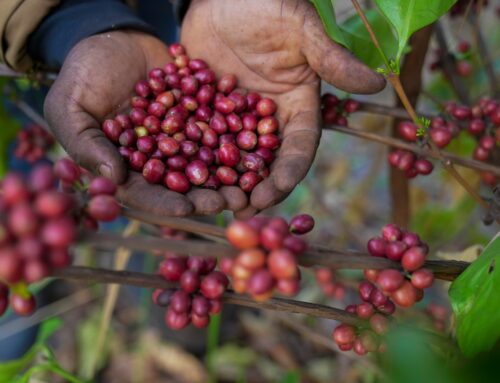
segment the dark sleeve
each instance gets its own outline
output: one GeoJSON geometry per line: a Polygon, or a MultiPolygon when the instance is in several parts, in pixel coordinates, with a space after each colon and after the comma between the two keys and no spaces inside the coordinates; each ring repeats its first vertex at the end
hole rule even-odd
{"type": "MultiPolygon", "coordinates": [[[[51,68],[59,68],[72,47],[85,38],[103,32],[121,29],[132,29],[154,34],[153,28],[137,16],[129,7],[119,0],[65,0],[45,18],[28,40],[28,54],[34,59],[51,68]]],[[[185,4],[179,4],[180,12],[185,4]]]]}
{"type": "Polygon", "coordinates": [[[175,11],[175,13],[180,24],[186,13],[190,3],[190,0],[170,0],[173,4],[175,11]]]}

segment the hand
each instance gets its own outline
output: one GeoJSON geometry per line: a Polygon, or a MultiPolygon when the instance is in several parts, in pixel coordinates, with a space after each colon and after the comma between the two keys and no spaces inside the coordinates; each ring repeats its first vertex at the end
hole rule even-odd
{"type": "Polygon", "coordinates": [[[162,186],[148,184],[140,174],[135,172],[127,173],[127,167],[116,148],[105,136],[100,128],[102,121],[126,110],[135,84],[138,80],[146,78],[149,70],[155,67],[161,67],[170,60],[166,46],[156,38],[139,32],[127,31],[116,31],[100,34],[83,40],[74,47],[66,59],[62,68],[45,101],[45,115],[54,134],[72,158],[85,168],[109,178],[119,185],[118,197],[126,205],[158,214],[180,216],[191,214],[213,214],[225,208],[225,198],[220,194],[211,190],[194,189],[185,196],[171,191],[162,186]]]}
{"type": "MultiPolygon", "coordinates": [[[[331,41],[325,33],[321,22],[313,6],[306,0],[193,0],[182,26],[181,42],[186,48],[190,57],[205,59],[218,75],[233,73],[238,77],[240,86],[256,91],[275,100],[279,106],[277,116],[282,126],[282,144],[268,178],[256,186],[251,195],[250,206],[240,212],[240,216],[249,215],[282,201],[306,175],[313,161],[321,134],[319,115],[319,100],[320,78],[339,88],[352,93],[376,93],[385,87],[384,79],[354,58],[347,50],[331,41]]],[[[227,201],[228,206],[234,208],[244,205],[246,196],[234,186],[232,193],[233,201],[227,201]]]]}

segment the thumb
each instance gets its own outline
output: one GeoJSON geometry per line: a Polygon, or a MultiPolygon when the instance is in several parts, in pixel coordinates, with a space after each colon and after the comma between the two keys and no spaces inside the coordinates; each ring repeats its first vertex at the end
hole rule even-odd
{"type": "Polygon", "coordinates": [[[58,94],[53,86],[47,97],[44,106],[44,113],[53,133],[70,156],[79,164],[83,167],[94,173],[102,175],[110,179],[116,184],[120,184],[124,183],[127,177],[127,170],[123,159],[116,148],[104,134],[100,128],[100,122],[95,119],[92,115],[88,113],[76,103],[70,100],[62,100],[54,94],[58,94]]]}
{"type": "Polygon", "coordinates": [[[324,30],[321,20],[314,7],[310,4],[310,10],[306,15],[303,30],[302,51],[312,69],[324,80],[338,88],[351,93],[358,93],[367,94],[379,92],[385,87],[385,80],[382,75],[375,72],[356,58],[348,50],[331,40],[324,30]]]}

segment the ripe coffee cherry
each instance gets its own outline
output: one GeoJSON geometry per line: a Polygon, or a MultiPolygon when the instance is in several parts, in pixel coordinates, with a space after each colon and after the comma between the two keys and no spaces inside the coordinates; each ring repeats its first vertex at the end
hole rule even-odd
{"type": "Polygon", "coordinates": [[[276,111],[277,110],[277,106],[275,102],[271,99],[267,98],[263,98],[256,104],[255,109],[257,113],[260,117],[265,117],[273,115],[276,111]]]}
{"type": "Polygon", "coordinates": [[[118,142],[119,137],[123,130],[123,129],[119,122],[115,120],[109,119],[104,121],[102,125],[102,129],[108,139],[115,143],[118,142]]]}
{"type": "Polygon", "coordinates": [[[226,276],[222,273],[218,271],[214,271],[209,274],[203,278],[200,288],[201,293],[207,298],[212,299],[217,299],[221,297],[225,291],[229,282],[226,276]]]}
{"type": "Polygon", "coordinates": [[[396,304],[402,307],[408,308],[414,305],[417,300],[417,289],[408,281],[404,281],[402,286],[398,289],[391,293],[391,297],[396,304]]]}
{"type": "Polygon", "coordinates": [[[75,223],[71,218],[67,217],[61,217],[59,218],[53,219],[46,222],[43,227],[40,234],[43,242],[48,245],[52,247],[60,248],[64,248],[68,246],[72,243],[74,239],[76,234],[75,223]]]}
{"type": "MultiPolygon", "coordinates": [[[[51,189],[54,184],[55,180],[51,165],[36,165],[31,171],[28,178],[28,187],[34,192],[39,192],[51,189]]],[[[2,185],[3,193],[3,197],[6,202],[10,204],[10,200],[13,196],[8,194],[15,193],[15,200],[22,200],[27,199],[28,196],[26,188],[23,181],[19,184],[20,188],[16,187],[14,189],[7,187],[6,181],[10,178],[12,173],[9,173],[4,179],[2,185]]]]}
{"type": "Polygon", "coordinates": [[[371,317],[374,313],[374,309],[371,303],[365,302],[364,302],[356,306],[356,313],[359,317],[363,319],[367,319],[371,317]]]}
{"type": "Polygon", "coordinates": [[[400,228],[393,224],[386,224],[382,229],[382,235],[385,240],[390,241],[395,241],[400,239],[402,235],[400,228]]]}
{"type": "Polygon", "coordinates": [[[264,169],[265,167],[265,163],[262,157],[254,153],[249,153],[244,156],[242,160],[242,164],[244,168],[250,171],[258,172],[264,169]]]}
{"type": "Polygon", "coordinates": [[[425,159],[419,159],[414,163],[415,168],[418,173],[419,174],[426,175],[430,174],[433,170],[433,164],[429,161],[425,159]]]}
{"type": "Polygon", "coordinates": [[[490,154],[490,152],[482,147],[481,146],[477,146],[479,147],[476,147],[473,154],[473,158],[480,161],[485,161],[489,158],[490,154]]]}
{"type": "Polygon", "coordinates": [[[404,242],[400,241],[394,241],[386,244],[386,254],[387,258],[392,259],[390,260],[398,261],[402,258],[403,254],[407,248],[407,246],[404,242]]]}
{"type": "Polygon", "coordinates": [[[160,266],[159,271],[162,277],[169,281],[179,281],[181,277],[187,268],[185,258],[176,257],[174,258],[169,258],[161,262],[160,266]]]}
{"type": "Polygon", "coordinates": [[[369,300],[370,304],[371,303],[378,308],[379,307],[385,305],[388,299],[383,293],[382,291],[377,288],[374,288],[370,295],[369,300]]]}
{"type": "Polygon", "coordinates": [[[411,247],[418,246],[420,243],[420,239],[418,235],[414,233],[406,232],[408,233],[404,233],[401,240],[403,242],[408,246],[406,247],[411,247]]]}
{"type": "Polygon", "coordinates": [[[101,194],[112,195],[116,194],[117,187],[112,181],[105,177],[100,176],[95,178],[90,182],[88,192],[93,196],[101,194]]]}
{"type": "Polygon", "coordinates": [[[252,226],[245,222],[241,221],[234,221],[226,230],[226,236],[230,243],[237,248],[242,250],[249,249],[256,247],[260,244],[260,237],[258,232],[252,226]]]}
{"type": "Polygon", "coordinates": [[[219,80],[217,84],[217,90],[225,94],[228,94],[232,92],[236,86],[237,82],[237,79],[235,75],[231,74],[224,74],[219,80]]]}
{"type": "Polygon", "coordinates": [[[268,250],[273,250],[280,249],[286,236],[286,232],[284,232],[278,228],[268,225],[261,230],[260,237],[260,241],[262,246],[268,250]]]}
{"type": "Polygon", "coordinates": [[[356,338],[356,333],[354,327],[348,325],[342,324],[341,324],[334,329],[333,334],[333,338],[335,342],[339,345],[351,344],[356,338]]]}
{"type": "Polygon", "coordinates": [[[278,121],[275,117],[271,116],[270,116],[262,118],[258,123],[257,128],[258,133],[261,135],[276,133],[277,132],[279,128],[279,123],[278,121]]]}
{"type": "Polygon", "coordinates": [[[36,302],[33,296],[30,296],[26,298],[20,296],[16,294],[12,294],[10,300],[10,304],[13,311],[17,314],[23,316],[27,316],[31,315],[34,311],[36,307],[36,302]]]}
{"type": "Polygon", "coordinates": [[[239,163],[240,159],[240,153],[238,148],[234,144],[229,143],[225,144],[222,144],[219,149],[219,158],[222,164],[229,167],[234,167],[239,163]]]}
{"type": "Polygon", "coordinates": [[[195,160],[188,164],[186,168],[185,173],[190,182],[194,185],[201,185],[207,181],[209,174],[208,168],[205,162],[199,160],[195,160]]]}
{"type": "Polygon", "coordinates": [[[401,264],[405,270],[410,271],[414,271],[422,267],[425,261],[426,253],[422,247],[412,247],[407,250],[404,254],[401,260],[401,264]]]}
{"type": "Polygon", "coordinates": [[[56,177],[62,180],[71,184],[75,182],[80,178],[81,172],[80,168],[72,160],[64,158],[57,161],[54,166],[54,173],[56,177]]]}
{"type": "Polygon", "coordinates": [[[386,315],[392,315],[395,311],[396,308],[395,307],[394,303],[389,299],[387,299],[385,303],[382,305],[381,306],[377,306],[377,310],[386,315]]]}
{"type": "Polygon", "coordinates": [[[376,282],[376,280],[379,274],[379,270],[371,269],[365,269],[364,271],[364,275],[367,280],[371,282],[376,282]]]}
{"type": "Polygon", "coordinates": [[[404,121],[400,123],[398,127],[399,133],[401,137],[407,141],[413,142],[417,141],[417,127],[412,122],[408,121],[404,121]]]}
{"type": "Polygon", "coordinates": [[[34,211],[30,205],[26,203],[21,203],[23,204],[18,204],[12,207],[9,213],[8,222],[8,226],[10,230],[14,235],[22,237],[23,236],[29,236],[35,233],[38,228],[39,224],[38,219],[34,211]]]}
{"type": "Polygon", "coordinates": [[[162,307],[168,307],[170,304],[171,298],[173,294],[174,294],[176,290],[174,289],[168,289],[166,290],[160,290],[160,293],[157,295],[155,303],[162,307]]]}
{"type": "Polygon", "coordinates": [[[163,178],[165,170],[165,165],[161,160],[155,159],[150,159],[145,163],[142,174],[148,183],[155,184],[160,182],[163,178]]]}
{"type": "Polygon", "coordinates": [[[267,262],[269,271],[274,278],[281,279],[286,279],[296,277],[297,273],[297,261],[294,254],[288,250],[284,249],[278,249],[273,251],[269,254],[267,262]]]}
{"type": "Polygon", "coordinates": [[[404,279],[403,275],[397,270],[393,269],[385,269],[380,272],[377,278],[377,284],[381,287],[383,291],[388,292],[392,292],[396,290],[402,286],[404,279]]]}
{"type": "Polygon", "coordinates": [[[434,276],[432,272],[430,270],[422,268],[417,270],[412,273],[411,277],[411,281],[412,285],[419,289],[424,289],[429,288],[432,284],[434,280],[434,276]]]}
{"type": "Polygon", "coordinates": [[[169,308],[178,313],[187,313],[190,311],[191,307],[191,299],[188,293],[187,293],[183,290],[178,290],[171,296],[169,308]]]}
{"type": "Polygon", "coordinates": [[[299,234],[305,234],[311,231],[314,227],[315,222],[314,221],[313,217],[307,214],[303,214],[293,217],[292,219],[289,226],[292,233],[299,234]]]}
{"type": "Polygon", "coordinates": [[[187,312],[179,313],[175,311],[170,307],[169,307],[166,312],[165,318],[165,322],[168,327],[174,330],[179,330],[183,329],[187,326],[189,325],[190,321],[189,316],[187,312]]]}
{"type": "Polygon", "coordinates": [[[22,277],[22,267],[19,255],[14,249],[8,248],[2,248],[0,251],[0,280],[7,282],[12,283],[18,282],[22,277]]]}
{"type": "Polygon", "coordinates": [[[283,246],[287,249],[293,252],[294,254],[299,255],[303,253],[307,250],[307,244],[305,241],[298,237],[293,235],[288,235],[283,242],[283,246]]]}
{"type": "Polygon", "coordinates": [[[240,132],[239,133],[236,138],[236,142],[239,148],[243,150],[250,150],[254,149],[257,144],[258,140],[258,139],[257,135],[253,132],[248,130],[244,130],[240,132]]]}
{"type": "Polygon", "coordinates": [[[50,265],[51,266],[57,269],[58,268],[62,268],[67,267],[70,263],[71,260],[68,251],[64,249],[51,249],[51,250],[48,254],[48,261],[50,265]]]}
{"type": "Polygon", "coordinates": [[[98,195],[93,197],[89,202],[87,209],[88,214],[97,221],[110,222],[114,220],[119,216],[121,208],[114,197],[109,195],[98,195]]]}
{"type": "Polygon", "coordinates": [[[480,136],[484,131],[486,127],[486,126],[485,122],[481,119],[474,119],[469,122],[468,129],[467,129],[469,133],[476,136],[480,136]]]}
{"type": "Polygon", "coordinates": [[[44,278],[48,276],[50,271],[46,263],[39,260],[30,260],[24,264],[23,273],[23,277],[25,282],[30,284],[39,281],[44,278]]]}
{"type": "Polygon", "coordinates": [[[262,177],[256,173],[251,171],[247,171],[249,172],[246,172],[242,175],[241,176],[239,180],[239,185],[241,189],[245,192],[250,193],[255,187],[262,179],[262,177]]]}
{"type": "Polygon", "coordinates": [[[444,128],[437,128],[433,129],[430,129],[430,136],[438,148],[443,148],[449,144],[452,138],[452,135],[450,131],[444,128]]]}
{"type": "Polygon", "coordinates": [[[471,114],[471,110],[469,107],[463,106],[457,106],[453,109],[452,116],[460,120],[464,120],[470,118],[471,114]]]}
{"type": "Polygon", "coordinates": [[[182,275],[180,279],[180,285],[183,290],[188,293],[193,293],[198,290],[198,289],[200,285],[200,279],[199,275],[196,271],[190,270],[186,270],[182,275]]]}
{"type": "Polygon", "coordinates": [[[248,290],[250,294],[254,295],[258,295],[265,294],[269,292],[273,289],[275,283],[274,279],[269,271],[265,269],[261,269],[253,274],[250,278],[248,282],[248,290]]]}
{"type": "Polygon", "coordinates": [[[489,151],[490,150],[492,150],[495,146],[495,140],[493,137],[489,136],[483,136],[479,141],[479,145],[483,148],[489,151]]]}
{"type": "Polygon", "coordinates": [[[360,106],[360,104],[358,101],[351,99],[346,99],[344,105],[344,109],[347,113],[351,114],[359,110],[360,106]]]}
{"type": "Polygon", "coordinates": [[[200,316],[196,314],[192,314],[191,319],[191,323],[196,327],[202,329],[202,328],[206,328],[208,325],[210,320],[209,315],[200,316]]]}
{"type": "Polygon", "coordinates": [[[367,246],[368,252],[373,256],[380,257],[384,257],[386,252],[386,242],[383,238],[377,237],[369,240],[367,246]]]}
{"type": "Polygon", "coordinates": [[[258,137],[258,147],[260,148],[264,148],[272,150],[274,150],[278,148],[280,144],[280,141],[278,137],[274,134],[266,134],[258,137]]]}
{"type": "Polygon", "coordinates": [[[222,184],[227,185],[233,185],[237,183],[238,181],[238,173],[233,169],[229,167],[225,166],[222,166],[217,169],[216,173],[216,177],[219,179],[222,184]]]}
{"type": "Polygon", "coordinates": [[[148,154],[153,153],[156,149],[156,142],[154,137],[150,136],[144,136],[138,138],[136,143],[137,149],[141,152],[148,154]]]}
{"type": "Polygon", "coordinates": [[[226,116],[226,121],[228,125],[229,131],[233,133],[237,133],[241,131],[243,129],[243,125],[241,120],[239,116],[234,113],[230,114],[226,116]]]}
{"type": "Polygon", "coordinates": [[[373,284],[367,281],[362,281],[364,282],[361,282],[358,289],[359,293],[360,296],[363,301],[368,301],[370,300],[370,296],[375,287],[373,284]]]}
{"type": "Polygon", "coordinates": [[[291,279],[279,279],[277,282],[276,287],[279,292],[283,295],[288,296],[293,296],[297,294],[299,292],[300,288],[300,281],[294,278],[289,278],[291,279]]]}
{"type": "Polygon", "coordinates": [[[200,316],[205,316],[209,314],[210,310],[210,302],[208,299],[203,296],[195,296],[192,301],[192,313],[197,315],[200,316]]]}

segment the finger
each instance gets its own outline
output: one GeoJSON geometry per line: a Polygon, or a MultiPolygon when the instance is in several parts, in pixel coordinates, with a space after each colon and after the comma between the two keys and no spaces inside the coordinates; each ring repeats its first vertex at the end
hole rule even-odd
{"type": "Polygon", "coordinates": [[[306,15],[303,30],[302,50],[309,64],[316,73],[324,80],[338,88],[351,93],[375,93],[381,91],[385,86],[385,79],[381,76],[362,63],[347,50],[338,44],[331,40],[325,32],[321,21],[316,11],[312,5],[309,5],[309,10],[306,15]]]}
{"type": "Polygon", "coordinates": [[[263,210],[271,206],[273,206],[285,199],[288,194],[277,189],[272,178],[268,177],[257,185],[252,192],[250,199],[250,205],[258,210],[263,210]]]}
{"type": "Polygon", "coordinates": [[[136,172],[131,172],[126,182],[118,188],[117,197],[124,205],[153,213],[157,215],[176,216],[185,216],[193,213],[194,207],[187,197],[169,190],[160,185],[153,185],[146,182],[142,175],[136,172]]]}
{"type": "Polygon", "coordinates": [[[126,181],[127,173],[125,163],[116,148],[107,138],[101,130],[99,122],[70,99],[63,97],[57,93],[58,88],[55,84],[46,99],[44,107],[44,113],[53,133],[60,142],[70,156],[78,163],[85,168],[95,173],[100,174],[110,179],[117,184],[121,184],[126,181]]]}
{"type": "Polygon", "coordinates": [[[250,218],[258,214],[259,210],[254,207],[250,205],[239,211],[237,211],[234,213],[234,217],[237,219],[241,220],[245,220],[250,218]]]}
{"type": "Polygon", "coordinates": [[[203,215],[209,215],[216,214],[220,212],[225,209],[226,203],[224,197],[217,192],[213,190],[203,189],[193,189],[187,193],[187,197],[194,207],[194,214],[203,215]]]}
{"type": "Polygon", "coordinates": [[[217,191],[222,195],[225,200],[226,204],[226,209],[232,211],[239,211],[247,207],[248,203],[248,198],[246,194],[239,187],[233,186],[223,186],[217,191]]]}

